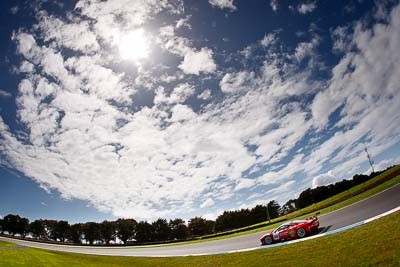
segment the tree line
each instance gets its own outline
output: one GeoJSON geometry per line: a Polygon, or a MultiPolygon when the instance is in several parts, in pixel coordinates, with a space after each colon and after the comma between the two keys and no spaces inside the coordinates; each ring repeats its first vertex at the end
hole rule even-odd
{"type": "Polygon", "coordinates": [[[213,233],[214,221],[209,220],[199,217],[195,217],[189,220],[188,225],[181,219],[168,220],[160,218],[151,223],[144,221],[137,221],[133,219],[119,219],[115,221],[111,221],[78,223],[70,225],[68,221],[60,220],[45,220],[41,219],[30,222],[27,218],[20,217],[19,215],[9,214],[0,220],[0,230],[2,234],[7,233],[13,236],[18,235],[24,238],[30,236],[35,239],[48,241],[65,242],[80,244],[84,243],[89,244],[106,244],[115,243],[118,238],[123,244],[134,243],[147,243],[171,240],[184,240],[193,237],[213,233]]]}
{"type": "Polygon", "coordinates": [[[378,175],[384,171],[379,172],[374,172],[369,175],[355,174],[351,180],[343,180],[339,182],[325,186],[320,186],[313,189],[309,188],[300,193],[298,199],[291,199],[281,206],[274,200],[270,201],[267,205],[257,205],[251,208],[229,211],[225,211],[217,217],[215,221],[197,217],[191,218],[187,223],[183,220],[179,218],[167,221],[166,219],[160,218],[151,223],[144,221],[137,221],[133,219],[120,219],[113,221],[78,223],[70,225],[67,221],[61,220],[45,220],[41,219],[30,222],[27,218],[23,218],[18,215],[9,214],[0,220],[0,230],[3,235],[4,231],[13,236],[18,235],[22,237],[30,236],[36,239],[60,242],[95,244],[106,244],[115,243],[118,238],[123,244],[134,243],[142,244],[145,243],[154,243],[173,240],[185,240],[218,232],[240,228],[272,219],[285,215],[323,200],[364,182],[378,175]]]}
{"type": "MultiPolygon", "coordinates": [[[[385,171],[376,171],[378,172],[373,172],[369,175],[361,174],[355,174],[351,180],[344,180],[331,184],[324,186],[319,186],[313,189],[309,188],[305,190],[301,193],[297,199],[288,201],[292,204],[295,203],[295,208],[298,209],[304,208],[313,204],[324,200],[335,195],[345,191],[357,185],[367,181],[380,174],[385,171]]],[[[390,169],[391,167],[384,170],[390,169]]]]}

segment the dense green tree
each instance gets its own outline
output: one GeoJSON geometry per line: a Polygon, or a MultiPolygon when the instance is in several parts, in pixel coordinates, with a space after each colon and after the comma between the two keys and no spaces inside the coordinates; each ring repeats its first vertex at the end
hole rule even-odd
{"type": "Polygon", "coordinates": [[[168,223],[166,219],[158,218],[160,219],[158,219],[152,223],[153,233],[154,241],[163,241],[167,240],[170,234],[170,229],[168,223]]]}
{"type": "Polygon", "coordinates": [[[32,235],[35,238],[39,239],[43,239],[46,235],[45,227],[43,221],[41,220],[35,220],[29,224],[29,231],[32,235]]]}
{"type": "MultiPolygon", "coordinates": [[[[353,176],[352,180],[344,180],[337,182],[333,184],[325,185],[314,188],[309,188],[301,192],[299,196],[295,201],[295,205],[296,209],[300,209],[306,207],[310,205],[324,200],[330,197],[349,189],[354,186],[365,182],[379,174],[384,171],[380,171],[378,172],[374,172],[369,175],[357,174],[353,176]]],[[[393,167],[393,166],[386,169],[387,170],[393,167]]]]}
{"type": "Polygon", "coordinates": [[[23,237],[25,237],[27,233],[28,235],[29,229],[29,220],[26,218],[21,218],[17,225],[17,233],[18,233],[23,237]]]}
{"type": "Polygon", "coordinates": [[[169,221],[170,235],[170,239],[175,240],[177,239],[178,240],[186,239],[188,237],[189,233],[188,228],[186,225],[184,220],[177,218],[178,219],[171,220],[169,221]]]}
{"type": "Polygon", "coordinates": [[[100,224],[100,230],[101,238],[105,244],[109,244],[111,242],[109,241],[114,241],[116,236],[116,229],[115,224],[114,222],[106,221],[106,220],[101,223],[100,224]]]}
{"type": "Polygon", "coordinates": [[[140,221],[136,226],[136,231],[135,238],[137,242],[142,243],[153,241],[153,225],[145,221],[140,221]]]}
{"type": "Polygon", "coordinates": [[[213,233],[214,227],[215,222],[211,220],[207,220],[201,217],[194,217],[189,220],[188,228],[190,232],[193,236],[200,236],[213,233]]]}
{"type": "Polygon", "coordinates": [[[20,234],[23,238],[26,235],[29,229],[29,220],[26,218],[21,217],[18,215],[8,214],[10,215],[6,215],[3,219],[3,223],[4,231],[6,231],[11,235],[20,234]]]}
{"type": "Polygon", "coordinates": [[[82,233],[83,233],[82,228],[82,224],[78,223],[70,226],[69,230],[68,239],[72,241],[74,243],[79,244],[81,243],[82,233]]]}
{"type": "Polygon", "coordinates": [[[221,231],[239,228],[264,221],[267,219],[267,211],[266,206],[258,205],[251,209],[243,209],[231,211],[226,211],[221,214],[217,218],[215,222],[215,231],[221,231]]]}
{"type": "Polygon", "coordinates": [[[8,232],[9,235],[15,235],[16,233],[16,227],[15,227],[17,223],[20,218],[18,215],[11,214],[7,214],[3,219],[3,230],[7,232],[8,232]]]}
{"type": "Polygon", "coordinates": [[[50,239],[54,241],[57,241],[57,236],[55,234],[55,230],[54,232],[55,224],[58,222],[55,220],[49,220],[45,219],[44,221],[43,219],[43,224],[45,228],[46,234],[48,239],[50,239]]]}
{"type": "Polygon", "coordinates": [[[62,221],[52,220],[44,220],[43,222],[47,231],[49,234],[49,238],[55,241],[59,241],[64,242],[68,236],[69,232],[69,223],[66,221],[60,220],[62,221]]]}
{"type": "Polygon", "coordinates": [[[85,240],[91,245],[96,241],[100,240],[101,236],[100,231],[100,227],[98,223],[94,222],[88,222],[82,225],[82,232],[85,240]]]}
{"type": "Polygon", "coordinates": [[[251,224],[253,220],[252,220],[250,212],[248,209],[240,209],[242,210],[226,211],[222,213],[224,214],[219,215],[216,220],[215,223],[215,230],[218,231],[233,229],[249,225],[251,224]]]}
{"type": "Polygon", "coordinates": [[[280,206],[277,201],[273,200],[267,204],[268,213],[271,220],[272,219],[279,217],[280,206]]]}
{"type": "Polygon", "coordinates": [[[66,238],[68,237],[70,225],[69,224],[67,221],[57,221],[53,230],[54,231],[55,231],[54,235],[62,242],[65,242],[66,238]]]}
{"type": "Polygon", "coordinates": [[[255,207],[250,210],[250,214],[251,222],[250,224],[255,224],[267,220],[267,213],[266,206],[260,205],[256,205],[255,207]]]}
{"type": "Polygon", "coordinates": [[[125,244],[126,244],[128,240],[133,239],[135,236],[135,232],[137,223],[136,220],[132,219],[119,219],[116,221],[116,225],[117,237],[125,244]]]}

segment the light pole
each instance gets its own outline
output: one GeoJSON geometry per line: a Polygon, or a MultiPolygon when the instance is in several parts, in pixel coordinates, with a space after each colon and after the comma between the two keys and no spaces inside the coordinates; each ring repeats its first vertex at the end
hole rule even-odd
{"type": "Polygon", "coordinates": [[[370,167],[371,165],[372,173],[374,173],[374,168],[373,163],[374,163],[372,159],[371,158],[370,154],[369,154],[366,146],[364,143],[365,147],[365,151],[367,155],[367,157],[369,161],[370,167]]]}
{"type": "Polygon", "coordinates": [[[267,215],[268,223],[270,223],[270,222],[269,207],[268,209],[269,205],[269,202],[266,207],[267,209],[267,215]]]}

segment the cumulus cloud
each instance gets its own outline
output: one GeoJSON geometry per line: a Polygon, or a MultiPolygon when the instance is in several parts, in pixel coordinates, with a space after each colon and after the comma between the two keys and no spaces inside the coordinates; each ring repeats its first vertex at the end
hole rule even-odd
{"type": "Polygon", "coordinates": [[[187,18],[182,18],[177,21],[175,27],[176,28],[178,29],[182,27],[185,27],[189,29],[192,29],[192,27],[190,23],[189,22],[190,16],[185,17],[187,18]]]}
{"type": "Polygon", "coordinates": [[[314,11],[314,10],[317,6],[315,2],[311,2],[309,3],[302,3],[298,6],[297,10],[300,14],[304,14],[309,13],[314,11]]]}
{"type": "Polygon", "coordinates": [[[397,103],[394,99],[390,99],[389,95],[395,95],[395,85],[398,81],[397,71],[400,71],[396,63],[398,59],[394,49],[393,45],[398,43],[400,38],[396,31],[400,25],[399,20],[395,17],[400,10],[397,6],[392,12],[389,25],[377,24],[371,29],[363,29],[360,23],[356,27],[353,36],[353,46],[360,50],[360,53],[348,52],[336,66],[332,69],[332,78],[329,87],[325,90],[317,95],[313,103],[312,110],[314,117],[321,126],[327,125],[329,115],[340,106],[344,104],[344,108],[341,113],[344,115],[341,121],[342,124],[350,123],[368,115],[372,110],[376,110],[383,103],[387,101],[397,103]],[[366,67],[371,64],[372,67],[366,67]],[[353,70],[348,67],[352,66],[353,70]]]}
{"type": "Polygon", "coordinates": [[[340,27],[336,27],[331,33],[331,36],[334,42],[333,45],[333,50],[336,51],[340,52],[344,52],[349,48],[351,47],[351,33],[350,35],[348,31],[349,31],[348,27],[344,26],[338,26],[340,27]]]}
{"type": "Polygon", "coordinates": [[[220,9],[229,9],[230,11],[234,11],[238,8],[234,5],[233,0],[209,0],[209,3],[214,7],[216,7],[220,9]]]}
{"type": "Polygon", "coordinates": [[[313,55],[316,48],[319,44],[319,42],[320,42],[318,37],[314,37],[310,42],[302,42],[297,45],[294,56],[295,56],[296,60],[300,62],[307,57],[309,57],[313,55]]]}
{"type": "Polygon", "coordinates": [[[95,34],[94,34],[90,28],[89,22],[85,21],[82,21],[78,23],[66,23],[61,20],[60,19],[45,15],[40,16],[40,22],[38,25],[44,36],[44,41],[48,42],[53,40],[56,45],[67,48],[77,51],[88,53],[92,53],[97,51],[100,47],[95,34]]]}
{"type": "Polygon", "coordinates": [[[276,33],[268,33],[270,34],[266,34],[260,42],[263,47],[267,47],[276,42],[277,36],[276,38],[276,33]]]}
{"type": "Polygon", "coordinates": [[[199,51],[189,51],[185,54],[183,62],[179,65],[179,68],[183,70],[186,74],[190,74],[199,75],[201,72],[206,73],[211,73],[215,71],[217,67],[213,59],[213,53],[211,49],[207,48],[203,48],[199,51]]]}
{"type": "Polygon", "coordinates": [[[312,183],[312,188],[317,188],[315,187],[331,184],[337,181],[339,179],[337,179],[332,171],[329,171],[329,172],[318,175],[313,178],[312,183]]]}

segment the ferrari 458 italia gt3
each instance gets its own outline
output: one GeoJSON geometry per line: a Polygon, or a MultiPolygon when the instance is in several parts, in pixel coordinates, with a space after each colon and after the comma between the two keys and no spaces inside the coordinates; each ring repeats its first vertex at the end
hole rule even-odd
{"type": "Polygon", "coordinates": [[[272,231],[262,236],[260,240],[261,245],[268,245],[276,242],[304,237],[304,236],[312,234],[319,226],[319,222],[318,217],[314,216],[306,220],[296,220],[285,223],[280,226],[272,231]]]}

